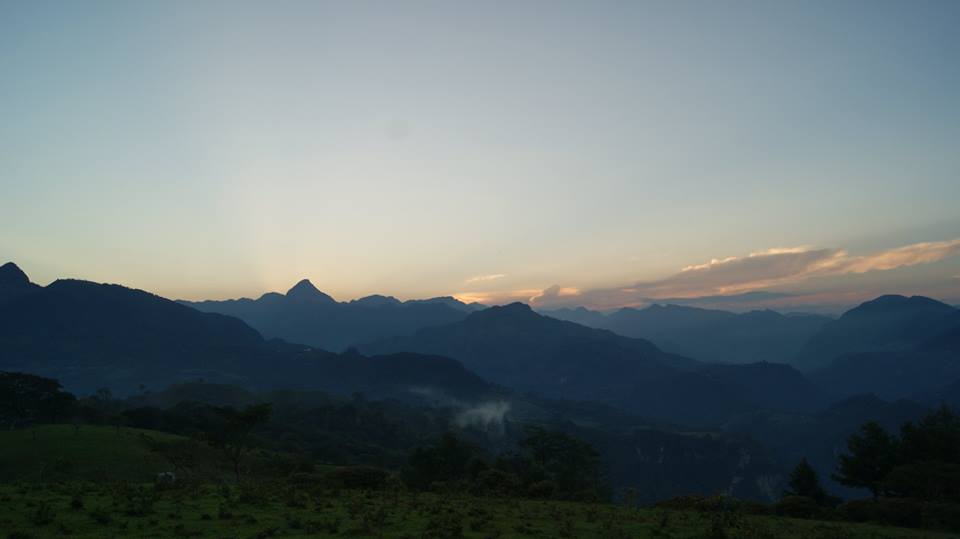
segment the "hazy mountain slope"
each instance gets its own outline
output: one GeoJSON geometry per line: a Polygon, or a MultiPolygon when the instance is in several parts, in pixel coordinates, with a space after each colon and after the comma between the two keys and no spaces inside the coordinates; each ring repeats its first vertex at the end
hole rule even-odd
{"type": "Polygon", "coordinates": [[[423,329],[411,336],[381,340],[361,347],[366,352],[406,351],[444,355],[460,360],[470,369],[499,384],[552,397],[582,400],[596,400],[623,407],[645,417],[695,424],[717,424],[731,414],[762,407],[806,409],[822,402],[820,392],[801,375],[789,367],[770,364],[758,364],[749,368],[717,365],[711,366],[661,351],[648,341],[620,336],[608,331],[590,328],[536,314],[522,303],[476,312],[461,322],[423,329]]]}
{"type": "Polygon", "coordinates": [[[932,299],[920,296],[907,297],[895,295],[886,295],[864,303],[844,313],[840,318],[825,325],[804,346],[798,355],[796,364],[807,370],[813,370],[825,366],[840,355],[872,352],[901,352],[915,349],[925,342],[948,330],[956,321],[956,308],[932,299]]]}
{"type": "Polygon", "coordinates": [[[307,280],[302,280],[285,294],[268,293],[255,300],[245,299],[218,301],[180,302],[202,311],[220,313],[240,318],[269,338],[275,337],[294,342],[300,342],[325,349],[339,351],[357,343],[387,337],[410,334],[421,328],[461,320],[470,312],[482,307],[475,304],[465,304],[449,297],[401,302],[394,297],[375,295],[347,302],[339,302],[318,290],[307,280]]]}
{"type": "Polygon", "coordinates": [[[770,310],[739,313],[668,304],[663,305],[656,304],[643,309],[625,308],[606,315],[581,308],[543,312],[548,315],[594,327],[608,329],[621,335],[649,340],[664,350],[705,361],[728,363],[748,363],[762,361],[788,363],[795,357],[806,341],[831,319],[822,316],[798,314],[784,315],[770,310]]]}
{"type": "Polygon", "coordinates": [[[812,366],[810,377],[832,394],[838,396],[871,393],[890,399],[903,398],[936,390],[960,378],[960,312],[945,304],[923,297],[884,296],[854,308],[823,328],[804,349],[801,358],[805,365],[812,366]]]}

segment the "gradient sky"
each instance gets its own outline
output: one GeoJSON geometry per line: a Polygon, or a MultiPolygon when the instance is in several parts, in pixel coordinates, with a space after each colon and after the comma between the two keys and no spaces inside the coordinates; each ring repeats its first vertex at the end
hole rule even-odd
{"type": "Polygon", "coordinates": [[[377,292],[405,298],[451,294],[490,301],[539,296],[539,305],[585,304],[608,308],[645,299],[774,289],[805,295],[818,302],[846,302],[883,292],[922,293],[960,302],[960,48],[960,1],[639,2],[216,2],[69,2],[0,0],[0,262],[14,260],[41,285],[61,276],[117,282],[178,298],[226,298],[286,289],[303,276],[340,300],[377,292]]]}

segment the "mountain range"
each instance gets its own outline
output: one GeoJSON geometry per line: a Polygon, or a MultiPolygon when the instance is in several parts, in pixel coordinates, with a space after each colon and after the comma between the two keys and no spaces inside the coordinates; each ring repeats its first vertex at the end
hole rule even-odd
{"type": "Polygon", "coordinates": [[[593,327],[611,330],[621,335],[651,340],[665,350],[707,361],[726,363],[746,363],[762,361],[790,363],[810,338],[832,319],[825,316],[808,314],[783,314],[770,310],[757,310],[740,313],[671,304],[654,304],[643,309],[625,308],[607,314],[582,308],[543,311],[543,314],[593,327]]]}
{"type": "Polygon", "coordinates": [[[303,280],[285,294],[267,294],[259,299],[196,304],[262,318],[262,323],[344,343],[344,353],[328,352],[310,342],[264,336],[244,318],[202,310],[139,290],[66,278],[40,287],[13,263],[0,266],[0,370],[30,372],[59,379],[70,390],[88,394],[104,386],[120,396],[200,380],[253,391],[292,390],[348,395],[358,392],[375,399],[396,399],[422,406],[485,410],[490,403],[516,421],[552,422],[596,444],[621,474],[668,495],[686,470],[694,470],[714,490],[744,474],[750,475],[749,495],[772,488],[766,478],[804,454],[825,474],[844,440],[862,422],[873,418],[892,427],[940,403],[960,406],[960,310],[924,297],[883,296],[852,309],[835,320],[762,311],[738,314],[679,306],[659,306],[606,315],[581,309],[546,316],[521,303],[487,308],[446,298],[402,302],[387,296],[372,296],[350,302],[337,302],[303,280]],[[558,319],[553,316],[581,317],[590,325],[614,321],[621,332],[650,332],[659,342],[558,319]],[[710,362],[711,354],[686,355],[661,343],[700,349],[721,348],[728,363],[710,362]],[[678,455],[667,469],[656,452],[668,447],[678,455]],[[738,468],[737,455],[751,454],[758,466],[738,468]],[[792,365],[749,359],[788,356],[792,365]],[[736,357],[737,346],[758,356],[736,357]]]}
{"type": "Polygon", "coordinates": [[[661,350],[649,341],[621,336],[607,330],[591,328],[538,314],[525,304],[515,303],[472,313],[462,321],[421,329],[412,335],[385,339],[359,346],[361,351],[372,354],[404,352],[435,354],[457,359],[470,369],[495,383],[546,396],[605,402],[650,417],[690,424],[720,424],[732,414],[755,408],[790,410],[810,409],[824,403],[821,391],[790,366],[763,362],[744,365],[707,364],[661,350]]]}
{"type": "Polygon", "coordinates": [[[373,295],[347,302],[339,302],[317,289],[309,280],[303,279],[284,294],[269,292],[256,299],[245,298],[232,300],[191,302],[180,300],[181,304],[206,312],[222,314],[240,318],[268,338],[278,338],[333,351],[340,351],[354,344],[390,336],[407,334],[424,327],[462,320],[467,314],[484,307],[476,303],[467,304],[450,297],[440,297],[423,300],[400,301],[391,296],[373,295]]]}
{"type": "Polygon", "coordinates": [[[367,358],[354,354],[337,354],[276,339],[265,340],[259,333],[237,318],[215,313],[206,313],[149,293],[120,286],[77,280],[58,280],[44,287],[32,283],[12,262],[0,267],[0,370],[30,372],[59,379],[70,391],[91,392],[102,387],[123,395],[137,391],[139,386],[162,387],[174,383],[202,379],[259,389],[282,388],[321,389],[338,393],[362,391],[374,396],[412,395],[410,387],[435,388],[458,398],[475,398],[497,390],[452,359],[409,354],[367,358]]]}
{"type": "Polygon", "coordinates": [[[809,340],[798,356],[797,363],[807,370],[818,384],[835,395],[869,393],[892,399],[902,398],[933,392],[960,378],[960,310],[927,297],[887,295],[865,303],[844,313],[840,318],[827,324],[809,340]]]}

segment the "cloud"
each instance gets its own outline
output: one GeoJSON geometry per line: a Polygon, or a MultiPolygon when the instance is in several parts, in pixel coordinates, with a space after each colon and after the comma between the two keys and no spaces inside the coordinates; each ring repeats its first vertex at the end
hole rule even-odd
{"type": "Polygon", "coordinates": [[[455,421],[459,427],[464,428],[471,426],[481,428],[488,431],[504,432],[504,420],[511,407],[510,403],[505,401],[490,401],[474,406],[462,411],[456,416],[455,421]]]}
{"type": "Polygon", "coordinates": [[[499,273],[495,274],[479,275],[466,279],[465,283],[471,284],[469,283],[486,282],[496,280],[501,278],[506,277],[506,274],[499,273]]]}
{"type": "Polygon", "coordinates": [[[515,302],[530,302],[531,299],[542,294],[543,290],[539,289],[514,289],[512,290],[505,290],[478,292],[474,291],[464,292],[458,292],[451,294],[454,298],[465,303],[471,303],[475,302],[487,305],[494,305],[515,302]]]}
{"type": "Polygon", "coordinates": [[[729,256],[682,268],[677,273],[661,279],[637,283],[623,287],[582,291],[570,288],[550,287],[530,300],[539,308],[581,305],[604,309],[641,305],[658,298],[690,298],[702,296],[734,294],[793,284],[817,277],[884,271],[904,267],[936,262],[960,254],[960,238],[950,241],[918,243],[855,257],[840,249],[818,249],[807,247],[774,248],[741,256],[729,256]]]}

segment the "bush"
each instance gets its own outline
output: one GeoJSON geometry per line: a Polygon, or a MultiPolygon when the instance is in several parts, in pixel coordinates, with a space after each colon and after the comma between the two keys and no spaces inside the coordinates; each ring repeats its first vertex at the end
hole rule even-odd
{"type": "Polygon", "coordinates": [[[923,504],[917,500],[902,498],[881,498],[879,502],[881,518],[880,523],[896,526],[915,528],[919,528],[923,522],[923,504]]]}
{"type": "Polygon", "coordinates": [[[929,529],[934,529],[955,532],[960,532],[960,504],[950,503],[926,503],[923,507],[923,527],[929,529]]]}
{"type": "Polygon", "coordinates": [[[683,495],[664,500],[655,503],[656,508],[672,510],[702,511],[705,506],[706,497],[698,495],[683,495]]]}
{"type": "Polygon", "coordinates": [[[881,498],[876,500],[852,500],[840,506],[838,511],[842,519],[857,522],[871,522],[896,526],[919,528],[923,522],[923,504],[915,500],[902,498],[881,498]]]}
{"type": "Polygon", "coordinates": [[[514,474],[497,469],[486,469],[478,473],[476,477],[476,489],[479,494],[505,496],[514,494],[519,490],[520,482],[518,477],[514,474]]]}
{"type": "Polygon", "coordinates": [[[289,483],[295,486],[308,488],[328,484],[328,477],[324,474],[309,472],[292,473],[289,478],[289,483]]]}
{"type": "Polygon", "coordinates": [[[549,498],[553,496],[557,489],[557,485],[553,481],[547,480],[543,480],[531,484],[527,489],[527,493],[530,497],[537,498],[549,498]]]}
{"type": "Polygon", "coordinates": [[[381,490],[386,487],[389,474],[387,471],[378,468],[367,466],[348,466],[338,468],[332,471],[328,476],[328,480],[332,486],[336,488],[355,489],[381,490]]]}
{"type": "Polygon", "coordinates": [[[820,506],[816,501],[811,498],[802,496],[785,496],[774,505],[774,512],[778,515],[796,518],[803,518],[807,519],[821,516],[822,511],[820,506]]]}
{"type": "Polygon", "coordinates": [[[931,461],[911,463],[896,467],[885,477],[882,483],[883,489],[888,493],[927,500],[954,501],[960,501],[960,464],[931,461]]]}

